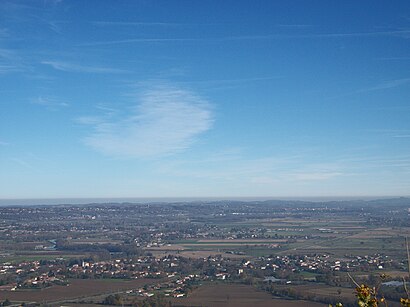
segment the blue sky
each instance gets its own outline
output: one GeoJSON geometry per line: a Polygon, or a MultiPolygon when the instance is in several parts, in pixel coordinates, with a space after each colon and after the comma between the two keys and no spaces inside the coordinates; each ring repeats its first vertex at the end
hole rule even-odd
{"type": "Polygon", "coordinates": [[[355,196],[410,195],[410,1],[217,1],[100,1],[61,0],[13,1],[3,0],[0,6],[0,198],[130,197],[355,196]]]}

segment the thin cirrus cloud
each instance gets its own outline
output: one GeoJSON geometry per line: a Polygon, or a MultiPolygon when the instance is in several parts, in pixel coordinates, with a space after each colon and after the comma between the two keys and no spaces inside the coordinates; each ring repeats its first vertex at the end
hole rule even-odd
{"type": "Polygon", "coordinates": [[[27,68],[22,59],[14,50],[8,49],[0,48],[0,74],[10,73],[21,72],[27,69],[27,68]]]}
{"type": "Polygon", "coordinates": [[[407,39],[410,35],[410,29],[400,29],[398,30],[377,31],[359,32],[349,32],[341,33],[337,32],[319,33],[293,34],[263,34],[239,35],[216,37],[175,37],[171,38],[167,37],[139,37],[117,40],[98,41],[85,43],[78,45],[83,47],[90,46],[96,46],[111,45],[135,43],[167,43],[202,42],[223,42],[246,41],[258,41],[256,40],[265,41],[283,39],[323,39],[330,38],[328,39],[339,38],[368,38],[385,36],[403,38],[407,39]]]}
{"type": "Polygon", "coordinates": [[[395,135],[392,137],[397,138],[410,138],[410,134],[402,134],[398,135],[395,135]]]}
{"type": "Polygon", "coordinates": [[[344,174],[342,172],[322,171],[318,171],[320,172],[303,172],[297,173],[290,175],[292,176],[294,180],[306,182],[311,181],[318,181],[327,180],[336,177],[341,176],[344,174]]]}
{"type": "Polygon", "coordinates": [[[41,63],[45,65],[48,65],[57,70],[68,72],[92,73],[126,73],[127,71],[119,69],[105,67],[93,66],[82,65],[61,61],[42,61],[41,63]]]}
{"type": "Polygon", "coordinates": [[[143,158],[150,158],[173,154],[185,150],[195,141],[198,136],[211,128],[213,121],[212,111],[209,103],[192,92],[184,89],[160,85],[145,91],[139,98],[139,103],[133,107],[129,113],[122,118],[112,118],[112,116],[96,118],[88,117],[80,119],[82,123],[90,125],[94,130],[85,138],[85,144],[106,155],[116,157],[143,158]]]}
{"type": "Polygon", "coordinates": [[[96,26],[166,26],[185,26],[189,24],[178,23],[158,22],[131,22],[111,21],[93,21],[90,23],[96,26]]]}
{"type": "Polygon", "coordinates": [[[0,38],[3,37],[7,37],[9,34],[8,30],[5,28],[0,28],[0,38]]]}
{"type": "Polygon", "coordinates": [[[393,80],[385,81],[375,86],[359,90],[358,92],[368,92],[381,90],[395,88],[401,86],[406,85],[410,83],[410,78],[404,78],[400,79],[397,79],[393,80]]]}
{"type": "Polygon", "coordinates": [[[162,173],[195,178],[207,178],[218,181],[236,182],[238,178],[248,178],[250,183],[268,185],[276,185],[282,182],[303,183],[318,181],[328,181],[340,176],[347,176],[352,174],[346,165],[337,159],[331,163],[309,163],[304,161],[310,157],[300,155],[281,157],[280,156],[251,159],[246,158],[239,153],[233,155],[229,153],[226,155],[218,156],[216,160],[212,155],[205,159],[200,161],[176,161],[172,162],[168,161],[164,164],[160,165],[160,170],[162,173]],[[301,164],[306,164],[302,168],[301,164]]]}
{"type": "Polygon", "coordinates": [[[69,104],[54,97],[47,97],[39,96],[36,98],[31,100],[32,103],[35,104],[49,108],[56,108],[67,107],[70,105],[69,104]]]}

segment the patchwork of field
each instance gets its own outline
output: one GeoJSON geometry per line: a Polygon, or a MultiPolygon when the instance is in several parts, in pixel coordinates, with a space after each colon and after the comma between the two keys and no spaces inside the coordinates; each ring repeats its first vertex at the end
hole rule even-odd
{"type": "MultiPolygon", "coordinates": [[[[101,300],[104,296],[113,293],[118,293],[141,287],[146,284],[151,284],[159,280],[141,279],[132,281],[120,280],[71,280],[69,286],[54,286],[41,290],[0,291],[0,300],[8,299],[15,302],[30,302],[54,304],[62,303],[66,306],[81,306],[73,302],[93,299],[97,302],[101,300]]],[[[169,298],[173,305],[182,306],[220,307],[225,306],[245,307],[248,306],[273,306],[296,307],[302,306],[311,307],[325,306],[325,304],[300,300],[291,300],[276,298],[264,291],[258,290],[251,286],[239,284],[213,284],[211,285],[203,285],[193,291],[188,297],[180,298],[169,298]]],[[[328,287],[314,287],[303,291],[311,292],[317,295],[326,294],[337,295],[336,288],[328,287]]],[[[343,298],[352,296],[352,289],[343,289],[342,295],[337,296],[343,298]]]]}
{"type": "MultiPolygon", "coordinates": [[[[357,300],[355,296],[354,289],[354,285],[350,288],[330,286],[323,284],[313,283],[315,284],[296,285],[292,285],[291,288],[287,285],[278,285],[274,287],[277,289],[291,289],[291,291],[295,293],[302,293],[305,297],[309,297],[313,299],[321,297],[332,298],[335,302],[353,303],[357,300]]],[[[388,301],[388,306],[395,307],[399,307],[401,303],[390,301],[388,301]]],[[[313,302],[309,301],[307,306],[312,306],[309,304],[314,304],[313,302]]],[[[323,304],[321,306],[327,306],[329,305],[323,304]]]]}
{"type": "Polygon", "coordinates": [[[287,241],[284,239],[201,239],[197,241],[194,243],[199,244],[263,244],[282,243],[287,241]]]}
{"type": "MultiPolygon", "coordinates": [[[[145,249],[157,255],[170,253],[192,258],[201,258],[221,254],[228,258],[242,258],[275,255],[300,254],[327,253],[341,259],[346,255],[366,255],[381,252],[387,255],[401,257],[405,256],[404,237],[410,235],[410,227],[366,227],[361,225],[362,220],[351,220],[337,219],[333,221],[321,219],[312,219],[306,220],[286,219],[266,219],[262,221],[247,221],[247,226],[252,227],[268,227],[265,238],[225,239],[227,238],[178,240],[168,245],[145,249]],[[284,239],[283,236],[289,236],[292,240],[284,239]],[[275,236],[282,236],[282,238],[275,238],[275,236]]],[[[242,221],[231,225],[232,226],[245,225],[242,221]]]]}
{"type": "Polygon", "coordinates": [[[119,292],[138,288],[143,286],[146,284],[151,284],[156,283],[160,280],[147,279],[125,280],[111,280],[103,279],[105,280],[85,279],[76,279],[74,280],[70,280],[69,286],[61,286],[55,285],[51,287],[40,290],[28,290],[6,291],[0,291],[0,300],[4,301],[5,299],[9,299],[10,301],[27,302],[39,302],[46,303],[83,298],[105,294],[119,292]]]}
{"type": "MultiPolygon", "coordinates": [[[[299,285],[292,285],[292,291],[302,293],[307,296],[317,297],[320,296],[332,297],[336,300],[341,302],[354,301],[355,299],[354,290],[353,286],[352,288],[335,287],[324,285],[324,284],[314,283],[315,284],[299,285]]],[[[278,289],[283,289],[287,288],[290,289],[288,285],[278,285],[274,287],[278,289]]]]}
{"type": "Polygon", "coordinates": [[[255,256],[271,254],[273,249],[278,249],[281,245],[286,244],[286,240],[282,239],[201,239],[197,240],[183,240],[159,247],[152,247],[144,249],[156,255],[177,254],[180,256],[191,258],[202,258],[210,256],[221,255],[221,254],[226,258],[247,258],[251,256],[255,256]]]}
{"type": "Polygon", "coordinates": [[[396,228],[389,228],[385,227],[387,228],[378,228],[366,230],[364,231],[351,236],[351,238],[363,239],[376,238],[387,238],[401,236],[409,236],[410,234],[410,228],[406,227],[396,228]]]}
{"type": "Polygon", "coordinates": [[[322,307],[326,305],[323,304],[298,300],[287,300],[275,298],[270,294],[266,292],[258,290],[251,286],[244,285],[222,284],[217,285],[210,285],[202,286],[192,292],[189,297],[185,298],[171,299],[172,303],[179,306],[224,307],[245,307],[252,306],[265,307],[272,306],[295,307],[305,306],[308,307],[322,307]]]}
{"type": "MultiPolygon", "coordinates": [[[[394,211],[390,208],[380,212],[376,209],[334,206],[280,207],[243,204],[238,206],[217,204],[207,208],[174,204],[170,206],[121,206],[69,208],[65,212],[56,207],[54,214],[50,214],[49,210],[31,209],[8,209],[3,212],[5,216],[1,230],[6,234],[0,241],[0,261],[4,266],[2,284],[6,282],[9,289],[20,279],[31,277],[27,274],[18,275],[10,263],[18,265],[24,261],[57,259],[57,263],[69,267],[82,261],[96,262],[102,260],[112,262],[145,261],[154,266],[141,265],[141,269],[147,272],[161,270],[163,276],[176,276],[174,286],[144,288],[157,294],[182,293],[189,296],[181,298],[165,297],[178,306],[325,306],[316,301],[331,302],[342,301],[348,303],[354,300],[353,288],[349,288],[349,280],[341,278],[349,269],[352,277],[365,281],[383,273],[397,279],[407,275],[405,238],[410,236],[407,207],[394,211]],[[173,258],[171,266],[153,259],[152,255],[162,257],[170,254],[182,256],[173,258]],[[200,278],[194,282],[176,279],[196,273],[200,278]],[[263,278],[272,276],[283,281],[267,285],[263,278]],[[272,292],[279,296],[305,299],[311,301],[289,300],[273,297],[272,292]],[[191,260],[218,255],[224,256],[204,261],[191,260]],[[69,219],[54,220],[62,211],[69,219]],[[55,230],[49,231],[49,221],[53,221],[55,230]],[[83,216],[96,216],[105,218],[88,219],[83,216]],[[37,219],[32,221],[34,212],[39,212],[37,219]],[[295,255],[308,255],[299,259],[295,255]],[[267,289],[259,292],[258,287],[267,289]],[[26,218],[22,224],[22,214],[26,218]],[[340,261],[336,270],[336,261],[340,261]]],[[[127,302],[143,300],[152,293],[138,293],[127,291],[158,283],[158,279],[117,280],[79,279],[71,281],[69,286],[54,286],[41,290],[0,291],[0,301],[8,299],[14,302],[33,302],[50,305],[86,303],[93,304],[101,303],[108,294],[121,294],[127,302]]],[[[30,270],[31,266],[36,266],[36,274],[43,273],[43,267],[53,270],[53,265],[46,261],[21,265],[25,270],[30,270]]],[[[98,278],[114,275],[98,276],[84,269],[84,275],[77,277],[98,278]]],[[[115,274],[115,266],[107,270],[115,274]]],[[[132,275],[117,274],[119,278],[132,275]]],[[[65,278],[76,276],[67,274],[65,278]]]]}
{"type": "MultiPolygon", "coordinates": [[[[220,255],[221,255],[221,253],[216,253],[215,251],[211,250],[204,250],[200,251],[184,251],[179,253],[179,256],[195,259],[204,258],[220,255]]],[[[225,257],[223,258],[239,259],[248,258],[251,256],[247,255],[243,255],[229,254],[226,253],[222,254],[225,257]]]]}

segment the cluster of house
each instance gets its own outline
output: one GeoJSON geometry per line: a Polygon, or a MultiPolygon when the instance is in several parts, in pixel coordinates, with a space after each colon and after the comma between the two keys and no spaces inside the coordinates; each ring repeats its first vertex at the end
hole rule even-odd
{"type": "Polygon", "coordinates": [[[21,288],[44,288],[55,284],[62,285],[66,285],[69,278],[131,278],[135,279],[144,278],[151,278],[158,279],[158,282],[153,285],[147,285],[143,288],[131,291],[134,295],[143,296],[150,296],[156,290],[160,290],[164,292],[166,296],[179,297],[185,296],[193,284],[206,280],[211,280],[215,279],[224,280],[229,278],[231,274],[227,272],[224,263],[225,259],[222,257],[209,257],[195,260],[197,265],[202,263],[210,268],[209,271],[196,274],[184,270],[184,266],[189,265],[191,260],[182,257],[174,256],[155,257],[153,256],[142,256],[137,258],[129,259],[125,258],[102,261],[67,261],[62,259],[45,261],[42,262],[38,261],[22,262],[14,265],[10,263],[3,263],[0,267],[1,274],[13,275],[12,282],[0,287],[0,290],[15,290],[21,288]]]}
{"type": "Polygon", "coordinates": [[[185,295],[193,283],[208,280],[226,280],[232,278],[240,278],[246,275],[250,276],[255,272],[263,272],[260,277],[269,276],[275,271],[301,272],[302,271],[320,273],[331,271],[349,271],[383,269],[387,267],[399,266],[401,263],[395,263],[389,256],[378,254],[363,256],[347,256],[341,260],[336,260],[327,254],[318,254],[305,256],[289,256],[283,255],[272,257],[260,257],[252,260],[240,259],[233,260],[220,256],[211,256],[195,260],[177,256],[165,256],[161,257],[143,256],[131,259],[123,258],[104,261],[78,261],[74,263],[61,259],[52,260],[44,262],[35,261],[27,262],[22,262],[18,264],[4,263],[0,266],[0,274],[12,274],[16,276],[10,280],[19,280],[18,284],[14,282],[1,286],[0,290],[14,290],[18,288],[43,288],[55,284],[66,284],[67,278],[156,278],[159,282],[154,286],[150,286],[146,289],[142,288],[133,292],[137,295],[147,296],[155,290],[162,289],[166,295],[178,297],[185,295]],[[191,266],[189,270],[183,268],[187,266],[191,266]]]}
{"type": "Polygon", "coordinates": [[[400,267],[401,265],[388,256],[379,254],[360,256],[346,256],[341,259],[335,259],[328,254],[319,254],[315,255],[295,256],[285,256],[287,255],[272,257],[273,258],[260,257],[256,262],[261,270],[265,270],[271,267],[274,271],[278,269],[285,269],[293,271],[321,272],[326,271],[341,271],[374,270],[382,270],[388,267],[400,267]]]}

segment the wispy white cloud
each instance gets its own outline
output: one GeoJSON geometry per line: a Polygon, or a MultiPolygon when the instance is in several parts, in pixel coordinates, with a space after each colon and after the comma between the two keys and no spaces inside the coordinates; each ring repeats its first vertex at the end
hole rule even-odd
{"type": "Polygon", "coordinates": [[[94,129],[85,139],[85,143],[96,150],[108,155],[118,157],[127,157],[148,158],[172,154],[185,150],[194,142],[198,135],[210,129],[213,122],[213,115],[209,103],[192,92],[184,89],[165,85],[160,85],[149,89],[137,96],[139,100],[134,108],[130,109],[128,114],[121,118],[86,117],[79,120],[84,123],[90,124],[94,129]]]}
{"type": "Polygon", "coordinates": [[[94,73],[126,73],[127,71],[119,69],[103,67],[93,66],[82,65],[76,64],[60,61],[42,61],[41,63],[52,67],[57,70],[68,72],[94,73]]]}
{"type": "Polygon", "coordinates": [[[113,21],[91,21],[91,25],[92,24],[96,26],[166,26],[179,26],[186,25],[188,24],[179,23],[159,22],[133,22],[113,21]]]}
{"type": "Polygon", "coordinates": [[[101,20],[99,21],[89,21],[89,23],[95,26],[106,27],[146,27],[144,26],[153,27],[187,27],[192,26],[190,27],[212,26],[216,26],[226,24],[224,23],[195,23],[173,22],[150,21],[107,21],[101,20]]]}
{"type": "Polygon", "coordinates": [[[159,164],[159,169],[162,173],[174,176],[211,179],[216,181],[235,182],[239,180],[247,182],[257,185],[276,185],[285,182],[289,182],[297,184],[315,181],[329,181],[336,177],[351,175],[351,171],[346,167],[345,163],[338,161],[331,163],[309,163],[304,160],[309,158],[302,155],[279,157],[272,156],[254,159],[245,158],[239,151],[228,151],[217,154],[213,154],[204,159],[199,159],[192,161],[169,161],[159,164]]]}
{"type": "Polygon", "coordinates": [[[0,146],[8,146],[9,144],[9,143],[2,141],[0,141],[0,146]]]}
{"type": "Polygon", "coordinates": [[[79,44],[79,46],[94,46],[115,45],[119,44],[136,43],[154,43],[175,42],[189,42],[202,41],[205,39],[197,38],[131,38],[129,39],[116,40],[106,41],[88,42],[88,43],[79,44]]]}
{"type": "Polygon", "coordinates": [[[277,185],[284,182],[301,183],[306,183],[318,181],[328,181],[336,177],[348,175],[342,172],[322,171],[312,171],[310,172],[306,172],[282,173],[274,175],[269,176],[263,175],[265,176],[257,176],[251,177],[251,183],[262,185],[277,185]]]}
{"type": "Polygon", "coordinates": [[[83,116],[76,118],[75,121],[76,122],[80,124],[89,125],[97,125],[103,122],[103,119],[99,116],[83,116]]]}
{"type": "Polygon", "coordinates": [[[327,180],[338,176],[342,176],[343,174],[342,172],[326,171],[321,171],[317,172],[302,172],[291,174],[289,175],[293,178],[298,181],[302,181],[306,182],[311,181],[318,181],[327,180]]]}
{"type": "Polygon", "coordinates": [[[48,24],[50,29],[57,34],[61,34],[61,29],[58,22],[53,21],[49,21],[47,22],[48,24]]]}
{"type": "Polygon", "coordinates": [[[45,24],[51,31],[59,35],[60,35],[62,34],[62,30],[61,25],[67,24],[69,23],[68,21],[56,20],[49,20],[44,18],[38,17],[37,18],[39,22],[45,24]]]}
{"type": "Polygon", "coordinates": [[[10,50],[6,49],[0,49],[0,58],[4,59],[13,60],[15,58],[15,54],[10,50]]]}
{"type": "Polygon", "coordinates": [[[369,130],[364,130],[371,133],[375,133],[379,134],[383,136],[395,138],[410,138],[410,130],[406,129],[367,129],[369,130]]]}
{"type": "Polygon", "coordinates": [[[0,28],[0,38],[2,37],[6,37],[9,36],[9,32],[7,28],[0,28]]]}
{"type": "Polygon", "coordinates": [[[279,24],[276,26],[284,28],[293,28],[297,29],[302,28],[309,28],[315,26],[311,24],[279,24]]]}
{"type": "Polygon", "coordinates": [[[31,100],[31,103],[39,105],[50,108],[57,108],[64,107],[68,107],[69,105],[68,103],[60,100],[54,97],[46,97],[40,96],[36,98],[31,100]]]}
{"type": "MultiPolygon", "coordinates": [[[[198,89],[209,91],[210,90],[221,90],[234,89],[239,87],[243,88],[249,86],[261,83],[261,84],[271,82],[277,80],[281,78],[281,76],[262,76],[260,77],[237,78],[225,79],[210,79],[194,80],[186,78],[187,80],[174,81],[174,85],[175,84],[182,87],[194,87],[198,89]]],[[[141,82],[130,84],[131,87],[144,87],[148,85],[152,84],[152,80],[147,82],[141,82]]]]}
{"type": "Polygon", "coordinates": [[[410,30],[406,29],[400,29],[398,30],[377,31],[359,32],[337,33],[336,32],[330,33],[317,33],[295,34],[262,34],[242,35],[218,37],[195,37],[197,38],[189,37],[176,37],[172,38],[158,37],[132,38],[117,40],[113,40],[90,42],[79,45],[81,46],[97,46],[110,45],[134,43],[156,43],[179,42],[217,42],[242,41],[265,40],[288,39],[309,39],[340,38],[355,38],[360,37],[367,38],[387,36],[405,38],[409,38],[410,34],[410,30]]]}
{"type": "Polygon", "coordinates": [[[180,82],[185,84],[206,85],[236,85],[238,84],[243,86],[243,85],[251,82],[268,81],[269,81],[281,78],[278,76],[269,76],[265,77],[243,78],[224,79],[202,80],[180,82]]]}
{"type": "Polygon", "coordinates": [[[404,29],[405,30],[400,30],[378,31],[358,32],[336,33],[338,32],[320,33],[292,34],[273,34],[257,35],[235,36],[220,38],[214,40],[230,40],[234,41],[245,40],[263,40],[286,39],[312,39],[335,38],[353,38],[360,37],[367,38],[387,36],[392,36],[404,38],[408,38],[410,34],[410,30],[404,29]]]}
{"type": "MultiPolygon", "coordinates": [[[[354,89],[355,90],[345,92],[342,94],[329,97],[331,99],[336,99],[344,97],[348,97],[354,95],[373,92],[378,91],[389,90],[394,89],[398,87],[403,86],[410,84],[410,78],[399,78],[401,79],[387,80],[381,81],[377,84],[365,87],[354,89]]],[[[389,106],[378,107],[376,108],[383,109],[395,109],[397,108],[402,109],[406,109],[409,107],[405,106],[395,106],[387,105],[389,106]]]]}
{"type": "Polygon", "coordinates": [[[12,65],[4,65],[0,64],[0,74],[10,73],[15,72],[21,71],[20,69],[12,65]]]}
{"type": "Polygon", "coordinates": [[[25,70],[27,70],[27,66],[25,65],[23,60],[16,52],[16,51],[9,49],[0,48],[0,73],[4,74],[7,73],[21,72],[25,70]]]}
{"type": "MultiPolygon", "coordinates": [[[[222,154],[221,159],[200,159],[189,161],[184,160],[174,161],[170,159],[157,162],[158,172],[166,178],[190,178],[193,182],[192,186],[195,187],[199,184],[209,185],[208,193],[220,193],[220,195],[240,195],[244,196],[257,195],[297,195],[301,196],[312,195],[341,195],[350,189],[348,193],[362,195],[374,190],[374,185],[382,182],[396,185],[398,178],[407,178],[410,171],[409,156],[397,157],[370,156],[364,153],[359,154],[348,152],[341,155],[326,155],[316,151],[312,152],[304,152],[294,156],[276,155],[259,158],[250,158],[246,153],[222,154]],[[379,177],[390,178],[385,180],[378,182],[379,177]]],[[[204,153],[205,157],[213,155],[204,153]]]]}
{"type": "Polygon", "coordinates": [[[47,4],[54,5],[58,5],[64,2],[62,1],[64,0],[44,0],[44,4],[47,5],[47,4]]]}
{"type": "Polygon", "coordinates": [[[394,36],[407,38],[410,34],[410,30],[408,29],[400,29],[396,30],[376,31],[361,32],[339,33],[326,33],[310,34],[302,35],[301,37],[313,38],[317,37],[318,38],[327,38],[348,37],[368,37],[389,36],[394,36]]]}
{"type": "Polygon", "coordinates": [[[377,60],[386,61],[399,61],[403,60],[407,61],[410,60],[410,57],[407,57],[403,56],[401,57],[383,57],[377,58],[377,60]]]}
{"type": "Polygon", "coordinates": [[[30,170],[34,170],[33,166],[31,164],[24,160],[19,158],[12,158],[11,161],[12,161],[20,166],[21,166],[25,168],[30,170]]]}
{"type": "Polygon", "coordinates": [[[410,78],[400,78],[402,79],[389,80],[382,82],[372,87],[364,88],[363,89],[356,91],[359,92],[368,92],[381,90],[395,88],[400,86],[405,85],[410,83],[410,78]]]}
{"type": "Polygon", "coordinates": [[[393,135],[394,138],[410,138],[410,134],[400,134],[398,135],[393,135]]]}
{"type": "Polygon", "coordinates": [[[74,119],[77,123],[84,125],[99,125],[111,120],[113,117],[119,114],[119,110],[104,105],[99,104],[94,107],[101,113],[97,115],[85,116],[81,116],[74,119]]]}

